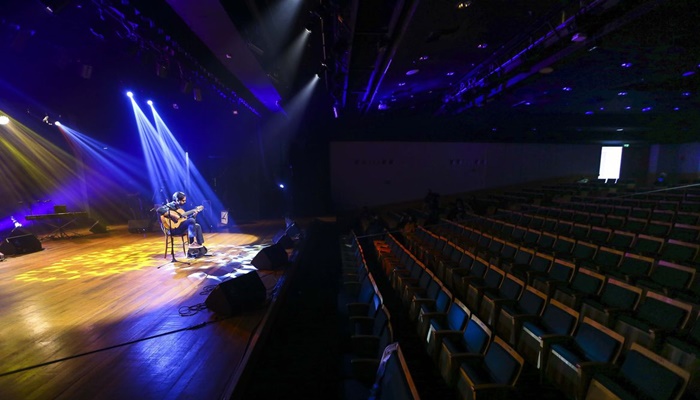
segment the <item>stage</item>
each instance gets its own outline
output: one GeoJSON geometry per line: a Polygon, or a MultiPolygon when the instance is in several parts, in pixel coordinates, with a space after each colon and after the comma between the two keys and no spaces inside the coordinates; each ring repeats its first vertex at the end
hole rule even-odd
{"type": "Polygon", "coordinates": [[[269,221],[238,226],[235,233],[223,232],[205,233],[208,256],[187,260],[176,237],[175,254],[177,259],[191,263],[172,263],[170,253],[164,258],[165,241],[162,232],[129,233],[126,226],[109,226],[106,233],[91,233],[86,228],[73,238],[41,240],[43,250],[34,253],[10,256],[0,264],[0,298],[3,302],[0,317],[0,399],[124,399],[223,398],[233,390],[275,304],[274,295],[281,287],[290,268],[258,271],[250,263],[253,257],[270,244],[276,232],[284,226],[284,221],[269,221]],[[257,273],[265,286],[268,301],[262,305],[227,318],[219,316],[203,306],[210,292],[220,283],[246,273],[257,273]]]}

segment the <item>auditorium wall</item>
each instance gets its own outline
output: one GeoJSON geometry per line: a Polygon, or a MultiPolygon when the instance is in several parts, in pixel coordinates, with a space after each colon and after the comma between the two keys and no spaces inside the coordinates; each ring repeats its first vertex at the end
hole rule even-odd
{"type": "Polygon", "coordinates": [[[429,189],[442,194],[460,193],[564,177],[597,177],[600,159],[600,145],[529,144],[495,143],[443,143],[387,142],[332,142],[330,148],[331,192],[336,209],[343,210],[423,199],[429,189]]]}

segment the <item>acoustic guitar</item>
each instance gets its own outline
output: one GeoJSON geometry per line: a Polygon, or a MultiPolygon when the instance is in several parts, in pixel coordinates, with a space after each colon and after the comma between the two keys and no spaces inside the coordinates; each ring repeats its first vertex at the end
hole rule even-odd
{"type": "Polygon", "coordinates": [[[169,230],[178,228],[181,224],[184,221],[191,215],[202,211],[204,207],[201,205],[189,211],[184,211],[183,209],[169,210],[165,213],[160,216],[161,222],[164,228],[169,230]]]}

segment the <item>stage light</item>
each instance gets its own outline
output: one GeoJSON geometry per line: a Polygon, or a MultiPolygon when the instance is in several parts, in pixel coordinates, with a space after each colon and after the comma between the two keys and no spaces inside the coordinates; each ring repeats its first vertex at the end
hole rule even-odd
{"type": "Polygon", "coordinates": [[[1,116],[0,117],[0,125],[7,125],[9,122],[9,118],[7,116],[3,115],[1,116]]]}
{"type": "Polygon", "coordinates": [[[148,100],[147,103],[149,106],[153,106],[153,102],[150,100],[148,100]]]}
{"type": "Polygon", "coordinates": [[[126,95],[130,98],[133,98],[133,93],[131,91],[127,91],[126,95]]]}
{"type": "Polygon", "coordinates": [[[57,126],[61,126],[61,125],[60,121],[55,121],[55,125],[57,126]]]}
{"type": "Polygon", "coordinates": [[[280,183],[279,186],[280,189],[284,189],[285,187],[286,186],[282,183],[280,183]]]}

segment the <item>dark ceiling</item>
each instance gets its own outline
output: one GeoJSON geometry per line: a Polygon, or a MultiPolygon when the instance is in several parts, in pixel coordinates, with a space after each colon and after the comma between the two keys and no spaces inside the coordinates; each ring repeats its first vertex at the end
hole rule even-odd
{"type": "MultiPolygon", "coordinates": [[[[90,53],[96,65],[107,48],[125,57],[138,57],[179,78],[182,84],[213,90],[225,102],[237,105],[262,119],[286,110],[286,104],[315,72],[321,72],[324,89],[316,114],[330,116],[336,108],[340,123],[337,138],[388,140],[600,142],[675,143],[697,141],[700,124],[700,42],[695,38],[700,15],[696,0],[312,0],[90,0],[31,0],[24,3],[12,17],[3,19],[5,34],[21,23],[28,3],[55,6],[53,20],[62,19],[67,36],[56,41],[72,41],[82,54],[90,53]],[[286,51],[305,27],[312,29],[298,64],[291,68],[286,51]]],[[[13,44],[24,31],[20,28],[12,33],[13,44]]]]}

